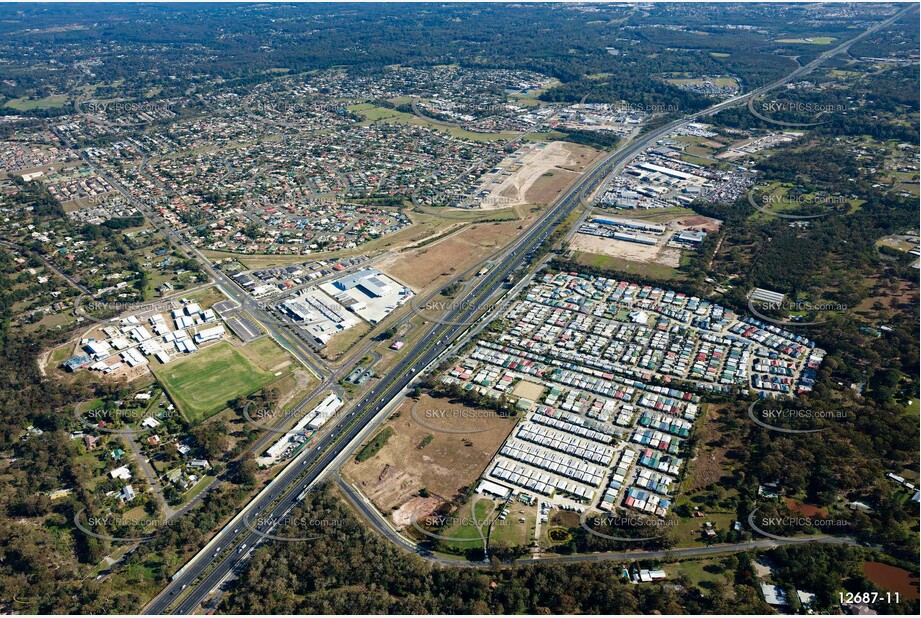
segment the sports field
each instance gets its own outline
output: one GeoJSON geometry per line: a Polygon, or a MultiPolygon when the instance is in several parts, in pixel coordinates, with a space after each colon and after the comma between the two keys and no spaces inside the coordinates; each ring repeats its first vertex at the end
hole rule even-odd
{"type": "Polygon", "coordinates": [[[228,402],[239,396],[248,395],[279,378],[274,373],[260,369],[246,358],[242,353],[228,343],[220,343],[201,350],[187,358],[152,368],[156,376],[183,413],[191,423],[201,422],[225,408],[228,402]]]}

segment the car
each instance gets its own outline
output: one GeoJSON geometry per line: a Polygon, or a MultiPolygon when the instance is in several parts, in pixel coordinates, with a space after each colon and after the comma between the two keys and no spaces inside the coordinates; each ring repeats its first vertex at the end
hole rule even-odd
{"type": "Polygon", "coordinates": [[[238,554],[243,552],[243,550],[245,550],[247,546],[248,545],[244,543],[237,551],[238,554]]]}

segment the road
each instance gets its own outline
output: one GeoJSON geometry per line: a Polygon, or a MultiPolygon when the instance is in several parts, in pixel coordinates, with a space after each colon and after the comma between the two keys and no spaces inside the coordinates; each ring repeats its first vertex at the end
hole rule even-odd
{"type": "Polygon", "coordinates": [[[40,259],[49,269],[63,279],[73,287],[85,295],[92,296],[92,293],[84,286],[62,270],[43,255],[26,247],[15,244],[4,240],[0,240],[0,246],[28,255],[34,255],[40,259]]]}
{"type": "MultiPolygon", "coordinates": [[[[703,547],[697,547],[654,550],[636,550],[535,558],[522,558],[515,560],[513,564],[592,562],[596,561],[686,558],[739,552],[754,549],[768,549],[784,545],[792,545],[810,542],[845,545],[858,545],[852,538],[817,535],[815,536],[791,538],[787,539],[778,537],[765,538],[730,544],[716,544],[703,547]]],[[[354,507],[385,537],[405,550],[425,556],[428,561],[449,567],[482,568],[489,567],[489,564],[433,554],[420,547],[416,543],[395,531],[386,521],[375,507],[369,503],[352,487],[339,476],[336,482],[350,504],[354,507]]]]}
{"type": "MultiPolygon", "coordinates": [[[[537,248],[580,202],[581,196],[598,185],[620,154],[614,153],[602,161],[564,194],[542,219],[523,234],[495,261],[490,271],[473,283],[467,298],[448,311],[432,329],[428,337],[421,339],[331,432],[289,464],[272,483],[266,493],[243,510],[252,520],[258,516],[281,517],[295,505],[300,490],[294,491],[294,486],[305,486],[316,481],[385,406],[399,397],[402,391],[460,335],[487,308],[489,300],[501,289],[508,275],[535,257],[537,248]],[[276,501],[280,502],[268,511],[263,510],[276,501]]],[[[149,613],[162,613],[170,607],[178,593],[204,575],[203,579],[187,592],[176,608],[174,613],[191,613],[210,591],[228,576],[234,567],[247,554],[235,551],[225,555],[196,557],[181,570],[167,587],[145,610],[149,613]]],[[[253,548],[263,537],[242,525],[229,530],[225,529],[219,532],[210,546],[246,548],[244,552],[253,548]]]]}
{"type": "MultiPolygon", "coordinates": [[[[474,282],[464,302],[449,310],[432,329],[430,335],[416,343],[378,384],[353,407],[330,432],[292,461],[256,500],[245,506],[238,518],[247,519],[284,517],[296,504],[301,491],[325,475],[336,460],[351,448],[357,437],[374,428],[383,419],[378,415],[388,404],[399,399],[411,382],[451,344],[458,339],[487,307],[490,300],[500,291],[507,277],[532,263],[540,246],[579,204],[584,196],[595,190],[610,173],[617,171],[650,145],[680,127],[699,118],[746,102],[807,73],[827,59],[845,50],[858,40],[894,21],[911,6],[796,70],[783,79],[669,123],[641,136],[605,158],[588,171],[556,201],[541,220],[511,244],[505,253],[494,262],[489,272],[474,282]]],[[[217,534],[208,547],[219,547],[220,551],[213,555],[200,553],[175,575],[172,582],[146,608],[146,613],[192,613],[210,593],[240,565],[271,528],[258,532],[242,524],[234,527],[228,526],[217,534]]],[[[690,555],[701,555],[711,548],[691,548],[686,550],[672,550],[668,554],[685,551],[690,555]]]]}

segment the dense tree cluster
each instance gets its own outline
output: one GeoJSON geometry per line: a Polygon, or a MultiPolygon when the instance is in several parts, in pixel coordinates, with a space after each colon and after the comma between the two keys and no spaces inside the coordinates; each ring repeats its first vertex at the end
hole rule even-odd
{"type": "MultiPolygon", "coordinates": [[[[701,589],[685,581],[683,586],[656,584],[638,586],[628,583],[623,576],[623,565],[614,562],[478,568],[440,567],[403,551],[373,532],[328,490],[310,494],[292,520],[327,524],[318,528],[305,524],[299,532],[321,537],[311,542],[271,542],[259,548],[218,608],[223,612],[244,613],[331,614],[335,613],[400,614],[422,613],[443,614],[527,613],[532,614],[591,614],[762,613],[767,610],[754,587],[752,570],[743,568],[737,573],[735,595],[704,595],[701,589]]],[[[294,530],[285,530],[285,536],[298,536],[294,530]]]]}

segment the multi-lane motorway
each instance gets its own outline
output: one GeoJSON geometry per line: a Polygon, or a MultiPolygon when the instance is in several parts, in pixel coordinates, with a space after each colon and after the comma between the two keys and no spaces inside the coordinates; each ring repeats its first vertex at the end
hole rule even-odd
{"type": "MultiPolygon", "coordinates": [[[[302,489],[320,477],[387,404],[399,397],[401,393],[422,370],[436,359],[475,318],[487,308],[490,301],[501,289],[508,275],[534,257],[538,248],[580,202],[582,196],[596,187],[619,159],[620,153],[614,153],[598,164],[558,200],[545,217],[514,242],[494,263],[491,269],[470,288],[467,297],[447,312],[424,338],[408,351],[373,390],[354,406],[330,433],[286,467],[257,501],[247,506],[244,512],[249,520],[281,518],[295,504],[302,489]]],[[[228,553],[216,555],[200,553],[176,575],[171,583],[146,609],[151,613],[162,613],[171,607],[176,597],[182,595],[182,600],[175,609],[175,614],[192,612],[211,590],[215,588],[263,537],[243,524],[236,526],[231,524],[219,533],[208,547],[237,548],[228,553]],[[203,573],[207,573],[201,581],[196,583],[203,573]]]]}
{"type": "MultiPolygon", "coordinates": [[[[597,164],[559,198],[542,219],[523,234],[495,261],[489,271],[471,285],[465,298],[434,324],[428,336],[417,342],[364,398],[338,418],[332,430],[291,462],[255,500],[246,506],[237,518],[220,531],[204,549],[174,576],[173,580],[146,608],[147,613],[191,613],[248,555],[264,538],[270,527],[259,530],[246,523],[261,519],[278,521],[295,506],[302,491],[325,474],[359,436],[364,436],[382,420],[381,411],[397,399],[423,369],[435,361],[488,307],[490,302],[501,292],[503,284],[509,275],[534,261],[541,245],[578,205],[584,196],[595,190],[612,172],[616,172],[651,144],[683,125],[699,118],[749,101],[809,72],[829,58],[847,49],[856,41],[894,22],[904,11],[818,57],[781,80],[676,120],[639,137],[597,164]]],[[[224,275],[213,270],[208,263],[208,272],[221,281],[224,275]]],[[[250,311],[249,298],[236,299],[250,311]]],[[[191,252],[201,255],[181,240],[191,252]]]]}

